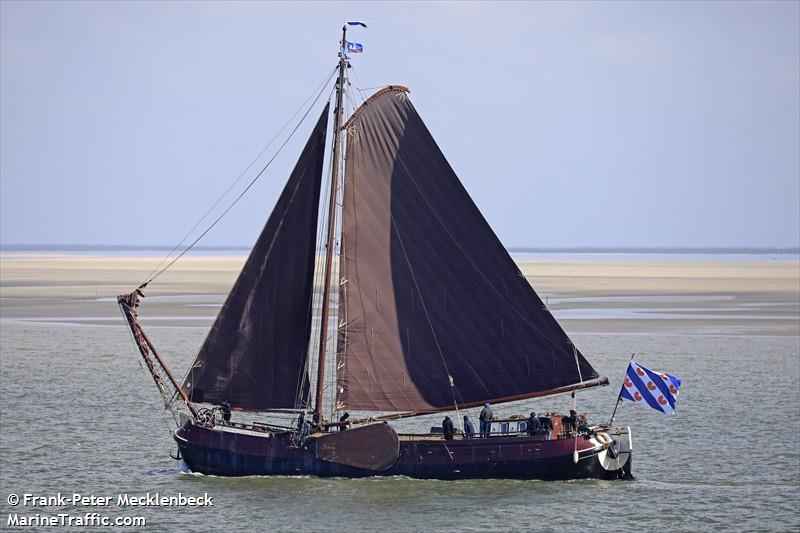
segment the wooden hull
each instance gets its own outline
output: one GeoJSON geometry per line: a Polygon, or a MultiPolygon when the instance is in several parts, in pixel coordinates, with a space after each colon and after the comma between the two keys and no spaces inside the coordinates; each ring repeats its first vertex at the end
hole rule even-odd
{"type": "Polygon", "coordinates": [[[591,478],[604,479],[631,478],[631,453],[629,448],[619,461],[594,435],[578,436],[579,462],[573,460],[575,438],[545,440],[524,436],[493,437],[486,439],[447,440],[408,436],[401,437],[399,455],[393,465],[382,471],[368,470],[318,459],[315,452],[316,439],[312,438],[296,447],[290,433],[275,435],[260,435],[255,432],[204,427],[187,423],[176,431],[175,436],[182,458],[192,471],[221,476],[281,475],[307,475],[330,477],[403,476],[424,479],[461,479],[494,478],[556,480],[591,478]]]}

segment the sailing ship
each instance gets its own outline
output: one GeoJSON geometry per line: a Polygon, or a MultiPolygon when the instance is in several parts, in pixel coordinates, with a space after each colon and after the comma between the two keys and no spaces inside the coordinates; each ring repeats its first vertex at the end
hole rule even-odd
{"type": "Polygon", "coordinates": [[[193,472],[218,475],[406,476],[416,478],[618,479],[631,477],[631,429],[548,413],[551,430],[534,431],[525,417],[491,420],[480,434],[446,434],[439,427],[415,433],[397,433],[394,420],[453,410],[460,424],[463,409],[567,393],[608,384],[569,339],[484,219],[435,142],[412,103],[406,86],[392,85],[381,88],[346,118],[343,105],[349,65],[345,24],[336,72],[328,201],[321,199],[330,102],[324,107],[275,206],[184,380],[176,379],[139,322],[139,306],[146,283],[117,299],[144,361],[167,404],[181,411],[174,437],[180,457],[193,472]],[[229,409],[237,413],[291,413],[292,423],[232,421],[229,409]],[[345,411],[366,413],[362,418],[338,422],[345,411]],[[325,239],[324,258],[317,259],[317,235],[325,239]],[[318,328],[313,320],[315,307],[319,307],[318,328]]]}

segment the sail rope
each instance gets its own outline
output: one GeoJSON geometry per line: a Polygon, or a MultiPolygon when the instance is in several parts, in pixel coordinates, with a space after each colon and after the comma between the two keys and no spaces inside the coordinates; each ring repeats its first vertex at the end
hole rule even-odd
{"type": "Polygon", "coordinates": [[[256,157],[219,197],[197,222],[150,273],[140,287],[144,287],[156,279],[173,265],[190,250],[224,218],[227,214],[255,184],[285,147],[305,120],[318,101],[324,90],[336,72],[335,67],[317,87],[256,157]],[[220,203],[260,158],[295,118],[315,94],[317,94],[296,125],[274,154],[265,165],[243,190],[214,221],[193,241],[179,254],[162,268],[172,255],[220,203]]]}
{"type": "MultiPolygon", "coordinates": [[[[328,213],[326,209],[320,207],[319,212],[324,213],[318,221],[317,236],[315,248],[315,272],[313,280],[314,294],[309,303],[309,314],[313,317],[313,310],[317,305],[321,306],[322,302],[324,270],[320,265],[318,252],[324,249],[325,235],[324,227],[327,228],[328,213]]],[[[314,342],[309,341],[304,372],[299,374],[296,386],[296,396],[295,407],[305,409],[310,403],[310,397],[312,389],[312,384],[311,380],[312,372],[315,368],[313,364],[314,359],[313,355],[317,353],[319,345],[314,342]],[[304,391],[303,386],[307,379],[309,386],[304,391]]],[[[321,197],[320,206],[327,206],[330,198],[330,181],[326,180],[321,197]]],[[[320,323],[312,323],[310,339],[319,339],[320,323]]],[[[332,170],[331,166],[332,162],[329,157],[325,174],[329,176],[332,170]]],[[[328,96],[327,101],[331,101],[335,87],[335,83],[328,96]]],[[[335,139],[330,139],[331,146],[335,139]]]]}
{"type": "Polygon", "coordinates": [[[364,96],[366,92],[378,89],[382,89],[386,86],[367,87],[363,87],[363,83],[358,75],[355,68],[351,66],[351,70],[355,79],[359,85],[353,87],[358,91],[361,101],[362,106],[366,100],[365,96],[364,96]]]}
{"type": "MultiPolygon", "coordinates": [[[[341,273],[340,269],[342,252],[345,245],[341,239],[342,217],[336,217],[336,227],[334,232],[337,237],[333,247],[339,251],[338,255],[340,259],[335,263],[333,279],[337,280],[338,291],[333,292],[330,301],[322,302],[324,272],[323,268],[318,268],[315,277],[315,287],[319,287],[314,299],[320,307],[325,305],[337,307],[342,290],[347,290],[342,285],[341,273]]],[[[338,357],[338,352],[334,348],[333,364],[326,365],[326,374],[324,378],[323,391],[331,392],[330,388],[334,389],[331,399],[330,409],[323,408],[323,412],[329,413],[330,417],[335,417],[339,408],[338,397],[341,385],[344,380],[344,372],[339,370],[341,362],[338,357]]],[[[326,345],[330,342],[329,331],[321,332],[321,323],[317,323],[313,328],[311,339],[317,339],[316,344],[309,343],[309,356],[307,361],[306,370],[310,382],[310,377],[319,363],[310,355],[319,350],[319,342],[326,345]]],[[[333,164],[341,165],[340,173],[342,177],[335,192],[330,190],[330,185],[326,186],[325,191],[323,205],[328,205],[331,193],[337,196],[336,204],[339,209],[343,207],[345,183],[344,158],[336,162],[328,161],[327,175],[331,173],[333,164]]],[[[343,98],[342,105],[346,116],[350,115],[358,106],[356,97],[351,89],[349,79],[343,88],[343,98]]],[[[323,230],[318,232],[317,250],[323,250],[325,238],[323,230]]],[[[341,318],[337,313],[333,329],[338,332],[342,323],[341,318]]],[[[320,228],[327,228],[329,214],[326,209],[320,228]]],[[[301,402],[307,406],[310,402],[311,386],[301,402]]],[[[301,403],[300,396],[300,381],[298,381],[298,404],[301,403]]],[[[347,317],[344,317],[344,328],[346,337],[347,325],[347,317]]],[[[331,145],[335,144],[335,138],[331,138],[331,145]]],[[[365,99],[359,94],[362,105],[365,99]]],[[[345,133],[344,143],[346,146],[347,138],[345,133]]],[[[342,154],[347,150],[343,146],[342,154]]]]}
{"type": "MultiPolygon", "coordinates": [[[[578,439],[578,431],[577,418],[575,422],[575,437],[574,441],[573,462],[577,464],[579,456],[577,451],[578,439]]],[[[577,348],[573,342],[572,346],[580,382],[582,385],[583,381],[582,374],[579,362],[577,348]]],[[[576,418],[577,416],[577,390],[573,390],[572,393],[573,405],[573,409],[576,413],[576,418]]]]}
{"type": "MultiPolygon", "coordinates": [[[[338,415],[339,407],[339,395],[346,378],[344,370],[344,361],[346,354],[339,360],[338,334],[340,329],[344,329],[345,347],[348,333],[349,320],[347,314],[347,309],[341,305],[342,294],[347,291],[347,281],[342,279],[342,258],[345,254],[345,244],[342,230],[344,222],[344,216],[337,216],[335,234],[337,235],[338,251],[338,260],[335,264],[335,277],[338,287],[336,294],[336,322],[337,344],[333,352],[333,364],[328,366],[329,370],[328,383],[335,388],[331,397],[331,404],[330,413],[333,420],[338,415]],[[344,318],[340,315],[344,311],[344,318]]],[[[340,173],[341,178],[337,192],[337,206],[343,211],[347,179],[345,161],[347,157],[349,139],[349,134],[346,130],[343,134],[341,154],[345,154],[337,164],[341,164],[340,173]]],[[[344,87],[343,103],[346,117],[352,116],[359,104],[352,90],[351,82],[348,78],[344,87]]],[[[361,103],[365,100],[361,96],[361,103]]],[[[354,68],[350,70],[355,74],[354,68]]]]}
{"type": "MultiPolygon", "coordinates": [[[[349,323],[346,306],[342,306],[340,301],[342,294],[347,292],[348,280],[342,280],[342,259],[346,253],[346,247],[341,230],[344,221],[343,217],[337,217],[337,228],[336,233],[338,240],[339,260],[336,265],[336,277],[338,284],[337,300],[338,306],[336,320],[337,340],[339,331],[343,330],[344,341],[343,346],[347,346],[349,323]],[[340,316],[341,311],[345,313],[344,317],[340,316]]],[[[338,344],[334,352],[334,364],[329,366],[328,383],[335,387],[332,397],[331,416],[335,417],[340,409],[339,397],[346,379],[345,371],[346,351],[339,352],[338,344]]],[[[366,101],[362,93],[353,93],[352,88],[361,91],[358,87],[353,86],[348,78],[344,88],[344,94],[343,103],[346,110],[346,116],[352,116],[356,109],[366,101]]],[[[344,207],[346,184],[347,179],[344,162],[346,156],[341,160],[342,168],[340,174],[342,176],[337,193],[341,195],[341,203],[336,202],[340,209],[344,207]]],[[[342,153],[347,154],[347,145],[350,139],[349,132],[344,132],[344,145],[342,153]]],[[[350,64],[351,72],[357,77],[356,71],[350,64]]]]}
{"type": "Polygon", "coordinates": [[[460,416],[453,378],[450,372],[442,349],[440,344],[421,291],[405,248],[403,240],[400,234],[398,226],[390,210],[391,225],[397,237],[412,278],[417,293],[427,321],[432,334],[445,371],[447,374],[456,414],[463,433],[464,432],[463,421],[460,416]]]}

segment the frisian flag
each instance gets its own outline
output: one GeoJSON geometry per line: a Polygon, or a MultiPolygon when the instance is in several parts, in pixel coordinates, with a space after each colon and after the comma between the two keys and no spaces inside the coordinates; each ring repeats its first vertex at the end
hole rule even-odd
{"type": "Polygon", "coordinates": [[[366,23],[359,21],[347,21],[347,24],[351,26],[361,26],[365,28],[367,28],[367,27],[366,23]]]}
{"type": "Polygon", "coordinates": [[[659,411],[670,414],[674,413],[678,393],[682,382],[676,377],[668,374],[654,372],[642,366],[631,360],[619,395],[621,399],[627,400],[647,405],[659,411]]]}

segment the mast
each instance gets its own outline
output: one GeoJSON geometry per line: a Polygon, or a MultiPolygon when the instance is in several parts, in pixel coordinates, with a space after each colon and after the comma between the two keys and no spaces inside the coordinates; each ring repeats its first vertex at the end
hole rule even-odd
{"type": "Polygon", "coordinates": [[[340,132],[343,113],[343,93],[346,81],[346,73],[347,63],[344,52],[346,45],[346,34],[347,24],[342,27],[342,39],[340,43],[338,77],[336,84],[336,101],[333,127],[334,141],[333,145],[331,182],[326,247],[325,272],[323,290],[317,377],[315,405],[315,411],[322,417],[324,376],[330,303],[330,293],[335,235],[336,211],[340,153],[340,132]]]}

